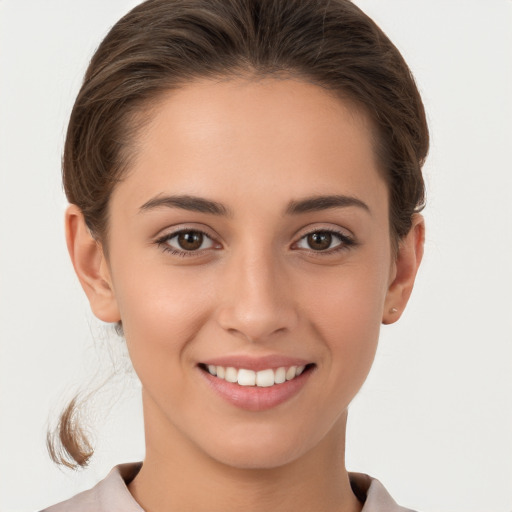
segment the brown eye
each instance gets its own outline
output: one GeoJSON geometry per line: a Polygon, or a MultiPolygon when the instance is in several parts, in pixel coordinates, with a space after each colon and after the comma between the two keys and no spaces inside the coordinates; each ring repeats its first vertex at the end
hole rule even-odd
{"type": "Polygon", "coordinates": [[[157,244],[165,250],[178,255],[191,255],[194,253],[200,253],[205,250],[214,248],[216,244],[214,242],[208,235],[198,230],[184,230],[163,236],[161,239],[157,240],[157,244]]]}
{"type": "Polygon", "coordinates": [[[189,231],[185,232],[182,232],[177,235],[177,241],[181,249],[188,251],[193,251],[198,249],[202,246],[204,237],[202,232],[195,231],[189,231]]]}
{"type": "Polygon", "coordinates": [[[328,232],[315,232],[307,235],[307,243],[309,247],[314,250],[319,251],[326,250],[330,248],[332,243],[333,238],[332,233],[328,232]]]}
{"type": "Polygon", "coordinates": [[[352,237],[342,232],[327,230],[323,230],[319,229],[318,231],[313,231],[305,235],[293,245],[295,249],[303,249],[320,253],[332,254],[338,250],[347,249],[357,244],[352,237]]]}

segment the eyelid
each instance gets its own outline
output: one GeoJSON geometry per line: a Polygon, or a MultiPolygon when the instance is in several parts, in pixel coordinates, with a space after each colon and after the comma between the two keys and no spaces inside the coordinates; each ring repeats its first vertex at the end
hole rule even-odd
{"type": "Polygon", "coordinates": [[[313,233],[322,232],[327,232],[339,235],[340,237],[350,239],[355,242],[356,238],[354,234],[347,228],[336,225],[328,224],[315,224],[300,229],[296,233],[294,237],[297,241],[313,233]]]}
{"type": "Polygon", "coordinates": [[[168,252],[174,255],[183,256],[200,256],[211,250],[220,248],[222,245],[218,240],[218,236],[214,236],[206,229],[192,225],[186,225],[183,224],[166,228],[162,230],[153,238],[153,242],[160,247],[163,251],[168,252]],[[180,234],[187,232],[195,232],[200,233],[212,242],[212,246],[204,249],[188,250],[176,248],[166,243],[180,234]]]}
{"type": "Polygon", "coordinates": [[[300,234],[292,244],[292,248],[308,236],[314,233],[320,233],[324,232],[329,233],[339,238],[340,243],[331,248],[321,251],[319,250],[299,248],[315,255],[326,255],[335,253],[338,250],[343,250],[358,245],[358,243],[353,235],[349,230],[345,228],[329,226],[330,227],[322,226],[315,226],[300,234]]]}
{"type": "Polygon", "coordinates": [[[220,237],[211,229],[209,227],[202,224],[190,223],[179,223],[181,224],[171,225],[159,230],[151,239],[155,242],[165,238],[169,238],[173,236],[181,233],[190,231],[199,232],[207,236],[213,240],[218,240],[220,237]]]}
{"type": "MultiPolygon", "coordinates": [[[[162,230],[153,238],[153,242],[167,252],[181,256],[201,256],[213,249],[218,250],[224,245],[219,240],[219,235],[212,235],[209,228],[192,224],[180,224],[175,226],[170,226],[162,230]],[[185,232],[197,232],[211,240],[213,247],[188,251],[175,248],[165,242],[185,232]]],[[[317,225],[302,229],[299,236],[296,235],[295,240],[292,244],[292,249],[305,251],[319,256],[332,254],[341,250],[347,250],[351,247],[358,245],[356,238],[349,229],[338,226],[333,226],[317,225]],[[331,248],[324,250],[318,250],[293,247],[310,234],[322,232],[330,233],[339,238],[340,243],[331,248]]]]}

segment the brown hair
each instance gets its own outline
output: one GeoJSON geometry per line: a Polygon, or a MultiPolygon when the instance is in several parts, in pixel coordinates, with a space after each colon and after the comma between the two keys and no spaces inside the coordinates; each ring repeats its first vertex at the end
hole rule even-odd
{"type": "MultiPolygon", "coordinates": [[[[198,78],[241,76],[258,77],[291,75],[322,86],[363,108],[374,122],[376,155],[390,191],[390,225],[393,238],[397,243],[409,231],[413,214],[424,207],[424,184],[421,171],[428,150],[429,138],[424,108],[413,78],[401,54],[374,22],[348,0],[148,0],[132,10],[111,29],[92,58],[70,118],[63,158],[63,183],[68,200],[80,208],[93,235],[105,243],[108,232],[108,203],[113,189],[129,166],[131,156],[136,152],[136,136],[149,118],[150,109],[164,93],[198,78]]],[[[60,423],[60,438],[67,453],[78,465],[85,465],[92,451],[80,431],[72,428],[73,408],[68,408],[60,423]]]]}

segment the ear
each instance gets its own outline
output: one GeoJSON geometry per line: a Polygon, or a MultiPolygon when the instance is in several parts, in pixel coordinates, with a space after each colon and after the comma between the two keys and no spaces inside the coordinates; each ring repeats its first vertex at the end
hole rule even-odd
{"type": "Polygon", "coordinates": [[[105,257],[101,243],[94,238],[86,224],[81,210],[75,205],[70,205],[66,211],[65,218],[66,240],[69,253],[77,276],[89,300],[93,312],[96,317],[103,321],[112,323],[120,321],[120,316],[114,292],[108,263],[105,257]]]}
{"type": "Polygon", "coordinates": [[[423,218],[419,213],[413,216],[412,226],[408,234],[400,241],[391,280],[385,300],[382,324],[390,324],[396,322],[400,317],[406,306],[414,286],[415,278],[423,256],[425,235],[425,227],[423,218]]]}

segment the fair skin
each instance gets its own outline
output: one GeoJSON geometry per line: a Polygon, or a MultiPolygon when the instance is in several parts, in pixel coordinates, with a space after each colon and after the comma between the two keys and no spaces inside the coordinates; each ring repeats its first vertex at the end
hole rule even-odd
{"type": "Polygon", "coordinates": [[[151,121],[138,137],[136,156],[125,179],[115,187],[109,206],[108,258],[102,246],[91,238],[78,207],[69,206],[66,219],[68,245],[74,266],[96,316],[107,322],[122,322],[133,365],[142,383],[147,452],[142,469],[129,488],[146,512],[183,511],[271,511],[313,510],[355,512],[362,507],[351,491],[344,460],[346,409],[367,376],[375,354],[380,324],[396,322],[408,301],[423,251],[424,228],[421,216],[414,216],[412,228],[394,256],[388,217],[388,192],[373,154],[370,122],[361,112],[317,86],[296,80],[239,79],[217,81],[199,80],[167,95],[156,107],[151,121]],[[272,387],[242,386],[208,373],[207,365],[257,370],[306,366],[302,374],[272,387]]]}

